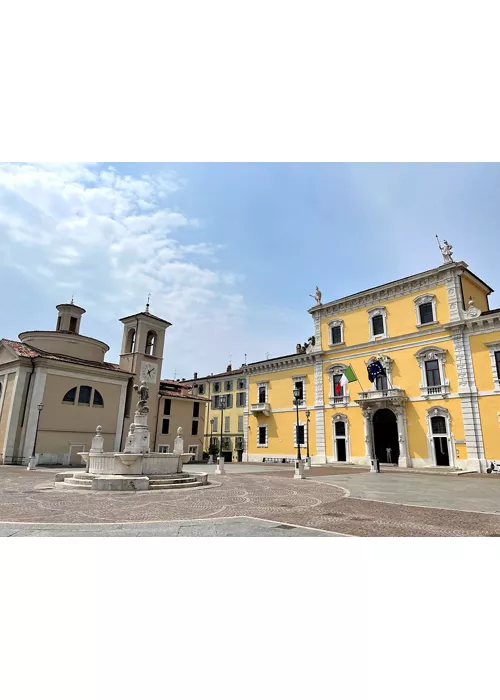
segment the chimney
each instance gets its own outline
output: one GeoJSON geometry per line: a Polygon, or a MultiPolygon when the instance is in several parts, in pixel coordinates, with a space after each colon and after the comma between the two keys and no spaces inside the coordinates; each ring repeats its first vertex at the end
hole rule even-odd
{"type": "Polygon", "coordinates": [[[196,372],[194,372],[194,374],[193,378],[196,380],[198,377],[198,373],[196,372]]]}
{"type": "Polygon", "coordinates": [[[227,370],[225,371],[229,372],[232,371],[232,365],[230,364],[227,366],[227,370]]]}

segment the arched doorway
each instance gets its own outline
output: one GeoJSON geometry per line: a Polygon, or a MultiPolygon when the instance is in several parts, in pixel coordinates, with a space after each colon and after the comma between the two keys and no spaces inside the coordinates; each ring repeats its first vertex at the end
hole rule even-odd
{"type": "Polygon", "coordinates": [[[398,434],[397,419],[394,413],[390,409],[384,408],[376,411],[373,417],[373,429],[375,457],[382,463],[387,463],[398,464],[399,456],[399,439],[398,434]]]}

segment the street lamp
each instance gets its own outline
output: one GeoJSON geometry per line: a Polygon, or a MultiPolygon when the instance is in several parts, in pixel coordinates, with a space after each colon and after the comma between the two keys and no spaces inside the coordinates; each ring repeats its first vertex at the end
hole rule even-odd
{"type": "Polygon", "coordinates": [[[309,449],[309,428],[310,416],[310,412],[308,409],[305,413],[307,421],[307,435],[306,439],[307,449],[307,458],[309,461],[310,456],[309,449]]]}
{"type": "Polygon", "coordinates": [[[211,417],[210,422],[210,426],[211,430],[210,433],[209,454],[209,463],[212,464],[213,462],[213,447],[214,449],[213,440],[213,431],[215,419],[211,417]]]}
{"type": "Polygon", "coordinates": [[[37,406],[38,412],[35,435],[33,447],[32,454],[28,462],[28,470],[31,470],[35,468],[34,465],[36,450],[36,445],[39,426],[40,416],[42,410],[44,406],[42,402],[37,406]]]}
{"type": "Polygon", "coordinates": [[[299,408],[300,394],[301,394],[300,390],[296,387],[293,391],[294,400],[296,407],[296,430],[297,452],[297,460],[301,462],[301,455],[299,435],[299,408]]]}
{"type": "Polygon", "coordinates": [[[220,447],[217,468],[215,472],[217,474],[225,474],[224,467],[224,458],[222,452],[223,430],[223,420],[224,410],[226,407],[226,396],[220,396],[219,403],[219,407],[221,410],[221,417],[220,440],[220,447]]]}

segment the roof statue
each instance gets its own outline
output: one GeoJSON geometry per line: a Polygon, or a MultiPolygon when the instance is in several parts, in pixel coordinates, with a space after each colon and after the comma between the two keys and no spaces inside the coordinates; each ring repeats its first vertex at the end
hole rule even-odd
{"type": "Polygon", "coordinates": [[[444,264],[452,263],[453,261],[452,254],[453,246],[446,241],[448,240],[443,240],[443,245],[440,244],[438,236],[436,234],[436,238],[441,252],[443,256],[443,260],[444,264]]]}

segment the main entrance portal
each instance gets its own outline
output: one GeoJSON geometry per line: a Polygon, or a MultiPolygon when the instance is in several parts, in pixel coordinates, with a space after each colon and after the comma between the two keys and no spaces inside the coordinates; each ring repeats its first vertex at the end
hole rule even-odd
{"type": "Polygon", "coordinates": [[[399,456],[399,440],[396,415],[389,409],[384,408],[376,411],[373,417],[373,429],[375,457],[382,463],[387,463],[398,464],[399,456]]]}

